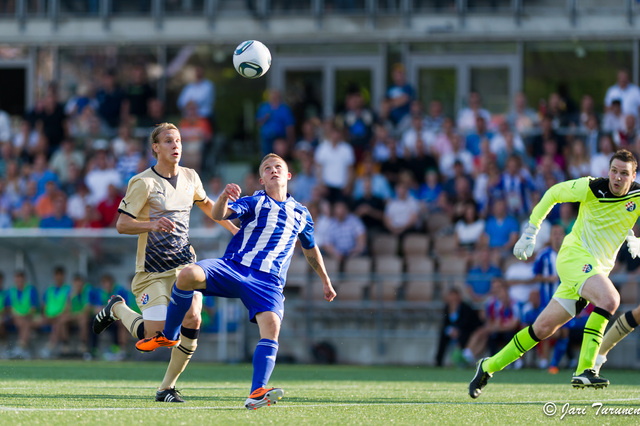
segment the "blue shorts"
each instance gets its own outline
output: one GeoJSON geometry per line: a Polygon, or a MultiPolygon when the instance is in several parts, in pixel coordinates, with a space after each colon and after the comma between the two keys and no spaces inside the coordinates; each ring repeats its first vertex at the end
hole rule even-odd
{"type": "Polygon", "coordinates": [[[249,311],[250,322],[256,322],[255,317],[258,312],[275,312],[282,320],[284,313],[284,304],[283,285],[276,275],[245,266],[235,261],[222,259],[206,259],[195,263],[204,270],[206,278],[206,288],[201,291],[204,296],[213,296],[229,298],[239,298],[249,311]]]}

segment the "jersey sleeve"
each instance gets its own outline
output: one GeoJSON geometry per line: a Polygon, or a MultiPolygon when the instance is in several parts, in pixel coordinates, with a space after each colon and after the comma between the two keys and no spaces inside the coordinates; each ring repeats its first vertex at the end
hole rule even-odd
{"type": "Polygon", "coordinates": [[[586,177],[577,179],[565,181],[554,185],[546,191],[539,203],[535,206],[531,214],[529,221],[539,229],[542,223],[556,203],[573,202],[581,202],[585,201],[589,188],[590,177],[586,177]]]}
{"type": "Polygon", "coordinates": [[[242,221],[249,215],[252,210],[251,197],[242,197],[234,202],[228,202],[228,208],[232,210],[232,212],[227,219],[239,219],[242,221]]]}
{"type": "Polygon", "coordinates": [[[149,194],[149,190],[144,180],[139,178],[132,178],[128,185],[126,194],[120,203],[118,210],[119,212],[124,213],[134,218],[136,218],[148,200],[149,194]]]}
{"type": "Polygon", "coordinates": [[[194,197],[193,201],[195,202],[199,202],[204,201],[207,197],[207,195],[202,183],[202,182],[198,174],[194,170],[193,182],[195,190],[194,191],[194,197]]]}
{"type": "Polygon", "coordinates": [[[298,234],[299,240],[300,238],[301,246],[305,249],[313,249],[316,245],[314,235],[314,224],[310,213],[306,209],[306,222],[300,233],[298,234]]]}

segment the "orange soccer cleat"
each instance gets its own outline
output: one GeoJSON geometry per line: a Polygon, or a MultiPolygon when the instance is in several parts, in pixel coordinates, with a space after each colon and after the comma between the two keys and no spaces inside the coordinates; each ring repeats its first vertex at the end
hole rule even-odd
{"type": "Polygon", "coordinates": [[[158,331],[154,337],[144,339],[140,340],[136,343],[136,347],[139,351],[144,352],[151,352],[160,347],[172,347],[178,344],[181,340],[170,340],[166,338],[162,332],[158,331]]]}

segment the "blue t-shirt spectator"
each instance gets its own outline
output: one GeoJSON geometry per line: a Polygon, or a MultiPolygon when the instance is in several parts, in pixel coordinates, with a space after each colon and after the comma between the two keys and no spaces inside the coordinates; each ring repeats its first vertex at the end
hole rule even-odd
{"type": "Polygon", "coordinates": [[[491,283],[493,279],[502,276],[502,272],[500,268],[494,265],[489,265],[486,269],[478,265],[469,269],[467,277],[467,285],[471,287],[475,295],[482,296],[486,296],[489,294],[491,287],[491,283]]]}
{"type": "Polygon", "coordinates": [[[518,234],[520,230],[518,222],[513,216],[507,216],[502,219],[499,219],[494,216],[487,217],[485,231],[489,236],[489,247],[493,248],[502,247],[508,243],[512,233],[518,234]]]}
{"type": "Polygon", "coordinates": [[[260,127],[260,133],[263,155],[265,155],[273,151],[273,143],[276,138],[287,138],[287,129],[295,123],[294,117],[290,108],[285,104],[280,102],[279,93],[273,91],[270,95],[270,100],[261,104],[257,110],[256,117],[260,127]]]}
{"type": "Polygon", "coordinates": [[[60,216],[62,217],[51,216],[41,219],[40,224],[40,228],[44,228],[48,229],[53,228],[62,228],[69,229],[73,228],[74,224],[72,219],[66,215],[60,216]]]}

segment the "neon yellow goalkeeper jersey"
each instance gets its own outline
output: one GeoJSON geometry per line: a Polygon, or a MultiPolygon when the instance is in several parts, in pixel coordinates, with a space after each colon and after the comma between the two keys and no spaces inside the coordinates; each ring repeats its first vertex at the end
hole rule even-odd
{"type": "Polygon", "coordinates": [[[563,248],[574,246],[583,248],[595,258],[604,273],[608,274],[614,265],[617,254],[629,231],[635,223],[640,213],[640,184],[633,182],[629,192],[623,196],[615,196],[610,191],[608,178],[583,177],[554,185],[548,190],[533,210],[529,221],[539,228],[541,223],[556,203],[569,202],[580,202],[580,207],[578,216],[570,234],[566,236],[563,242],[563,248]]]}

